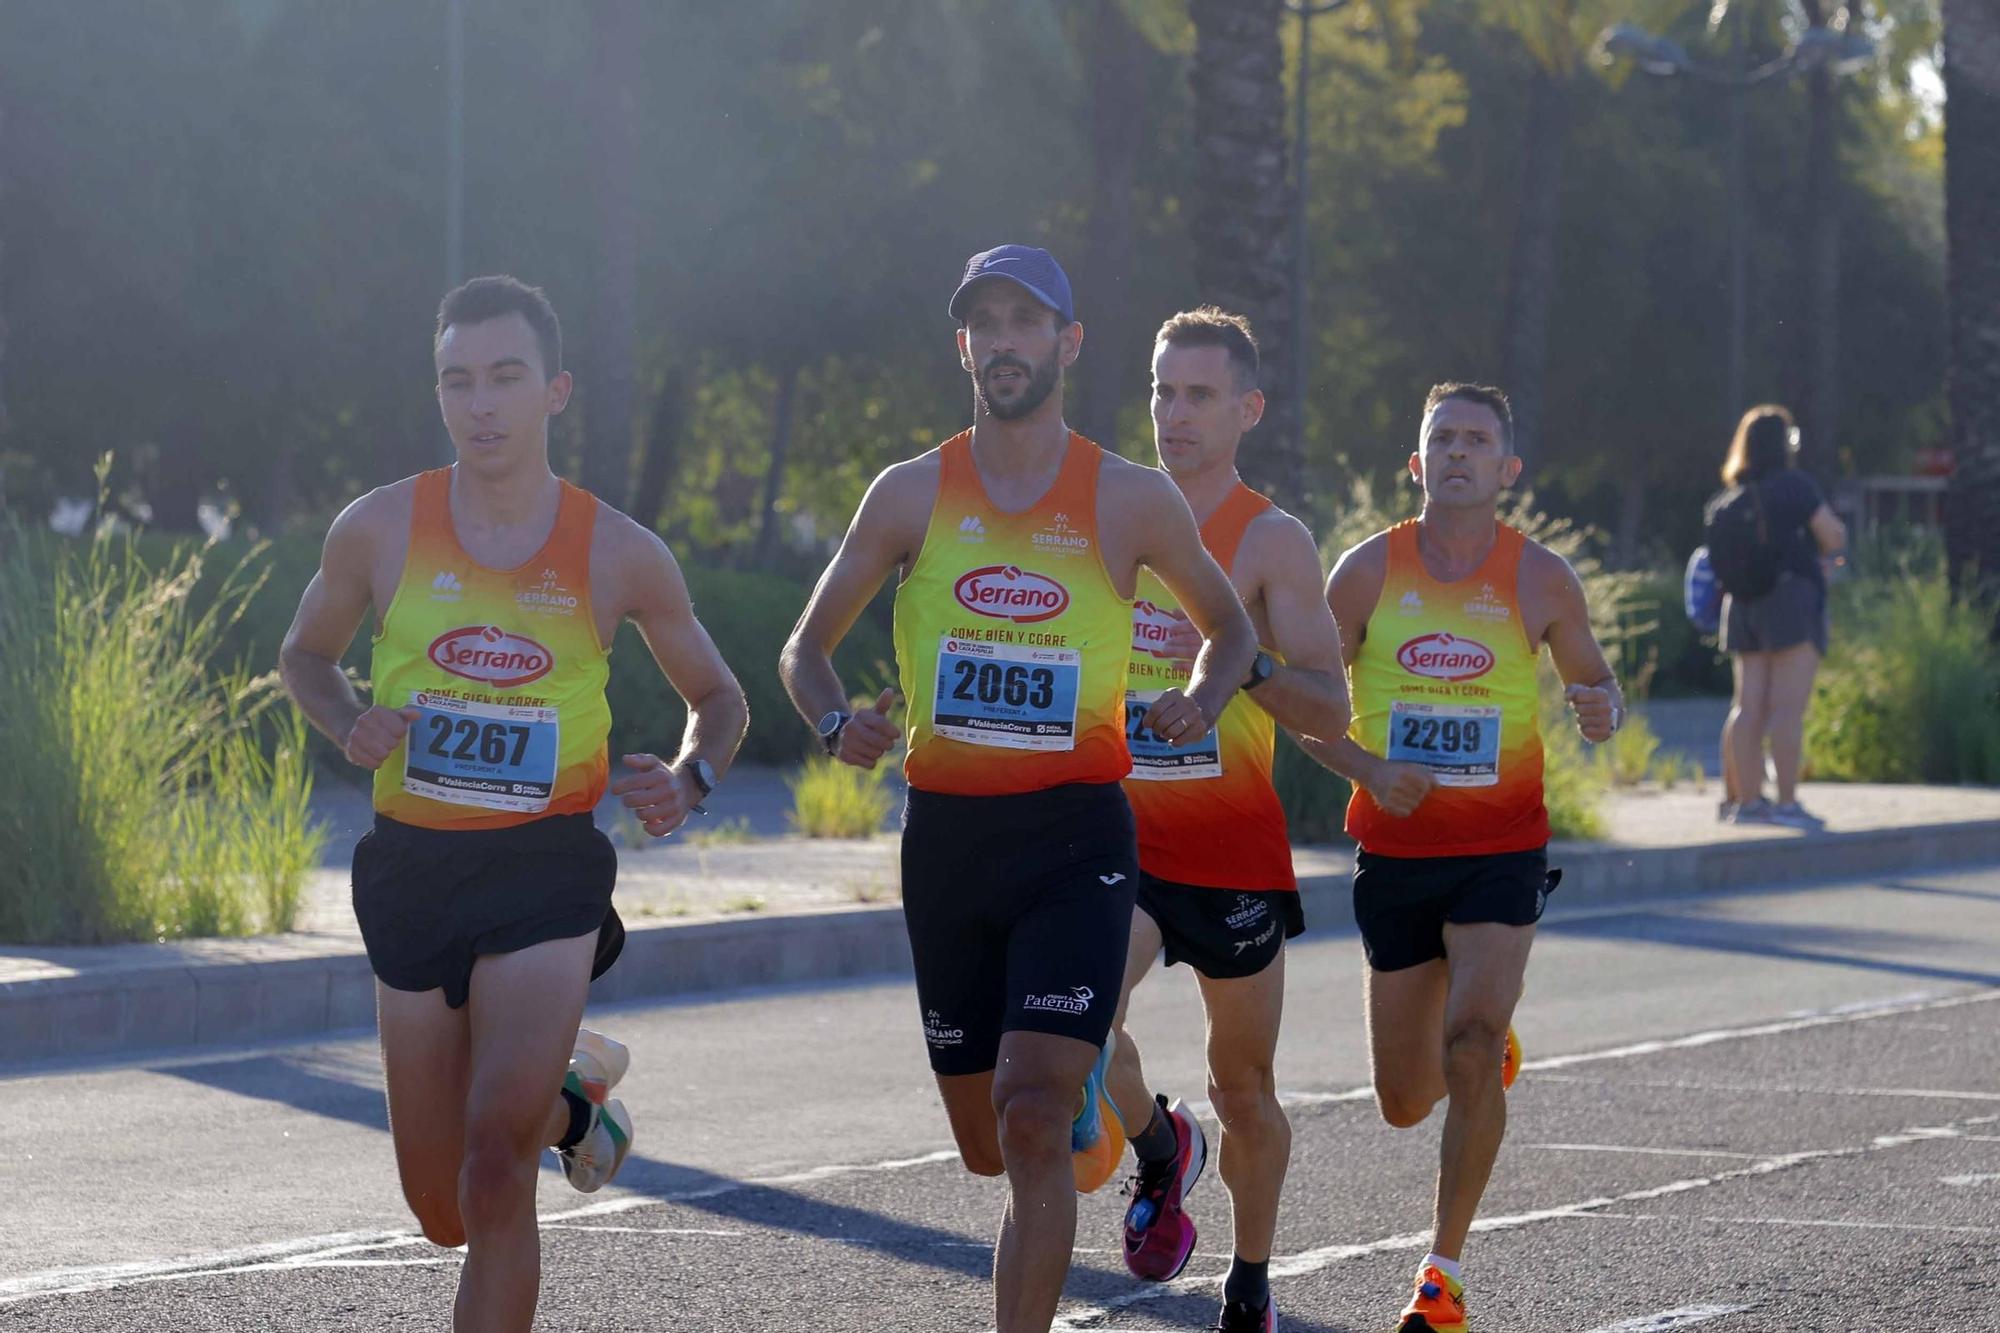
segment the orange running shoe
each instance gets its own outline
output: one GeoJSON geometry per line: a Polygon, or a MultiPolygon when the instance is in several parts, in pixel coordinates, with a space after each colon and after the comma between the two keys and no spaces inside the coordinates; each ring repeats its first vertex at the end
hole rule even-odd
{"type": "Polygon", "coordinates": [[[1106,1090],[1106,1077],[1116,1037],[1108,1036],[1083,1086],[1079,1108],[1072,1125],[1072,1161],[1074,1186],[1079,1193],[1093,1193],[1115,1175],[1123,1155],[1126,1141],[1120,1117],[1106,1090]]]}
{"type": "Polygon", "coordinates": [[[1467,1333],[1468,1326],[1462,1285],[1434,1266],[1427,1266],[1417,1275],[1415,1292],[1410,1303],[1403,1312],[1395,1333],[1467,1333]]]}
{"type": "Polygon", "coordinates": [[[1523,1059],[1522,1048],[1514,1028],[1510,1025],[1507,1031],[1501,1076],[1503,1090],[1511,1088],[1517,1078],[1523,1059]]]}

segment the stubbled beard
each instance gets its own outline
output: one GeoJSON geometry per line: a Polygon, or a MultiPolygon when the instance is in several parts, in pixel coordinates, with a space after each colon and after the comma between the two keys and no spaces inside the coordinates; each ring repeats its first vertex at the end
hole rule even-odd
{"type": "Polygon", "coordinates": [[[982,410],[989,416],[997,420],[1007,421],[1021,419],[1037,410],[1050,396],[1062,379],[1057,356],[1053,354],[1040,366],[1033,367],[1015,358],[999,358],[989,363],[982,373],[974,377],[975,389],[982,410]],[[1017,398],[1007,402],[998,401],[987,394],[985,376],[1002,367],[1009,367],[1028,372],[1028,382],[1017,398]]]}

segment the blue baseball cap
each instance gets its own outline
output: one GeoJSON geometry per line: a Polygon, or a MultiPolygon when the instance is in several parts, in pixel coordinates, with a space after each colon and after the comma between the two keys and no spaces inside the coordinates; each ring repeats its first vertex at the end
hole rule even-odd
{"type": "Polygon", "coordinates": [[[949,313],[956,320],[963,322],[963,309],[969,289],[983,278],[1000,278],[1009,280],[1060,315],[1065,325],[1075,322],[1070,282],[1061,266],[1047,250],[1023,245],[1007,244],[976,254],[968,261],[963,278],[950,302],[949,313]]]}

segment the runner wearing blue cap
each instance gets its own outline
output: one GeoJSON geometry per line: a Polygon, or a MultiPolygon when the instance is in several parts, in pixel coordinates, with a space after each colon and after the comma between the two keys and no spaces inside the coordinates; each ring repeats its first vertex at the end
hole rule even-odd
{"type": "Polygon", "coordinates": [[[841,761],[870,769],[908,735],[901,881],[926,1043],[961,1158],[971,1172],[1009,1179],[994,1262],[998,1333],[1047,1333],[1072,1256],[1077,1190],[1094,1189],[1115,1172],[1124,1144],[1120,1125],[1102,1089],[1139,872],[1132,814],[1119,782],[1129,770],[1125,701],[1135,588],[1141,567],[1150,567],[1179,600],[1204,639],[1186,685],[1162,692],[1142,721],[1171,747],[1198,745],[1252,666],[1256,634],[1228,578],[1204,550],[1189,507],[1167,475],[1111,455],[1063,424],[1063,375],[1083,343],[1067,276],[1048,251],[1010,244],[973,256],[950,303],[961,361],[976,391],[973,428],[878,477],[786,647],[780,668],[794,704],[841,761]],[[890,721],[895,689],[853,713],[830,653],[891,572],[898,573],[894,637],[907,718],[890,721]]]}

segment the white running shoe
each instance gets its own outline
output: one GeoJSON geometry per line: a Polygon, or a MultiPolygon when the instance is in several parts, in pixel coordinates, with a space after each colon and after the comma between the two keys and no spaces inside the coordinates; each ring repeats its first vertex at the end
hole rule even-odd
{"type": "Polygon", "coordinates": [[[579,1028],[564,1084],[565,1088],[595,1105],[602,1105],[629,1068],[630,1056],[628,1048],[613,1039],[587,1028],[579,1028]]]}
{"type": "Polygon", "coordinates": [[[629,1153],[633,1137],[633,1125],[621,1100],[613,1099],[601,1105],[592,1105],[590,1125],[578,1143],[559,1152],[563,1170],[572,1187],[582,1193],[594,1193],[615,1176],[629,1153]]]}

